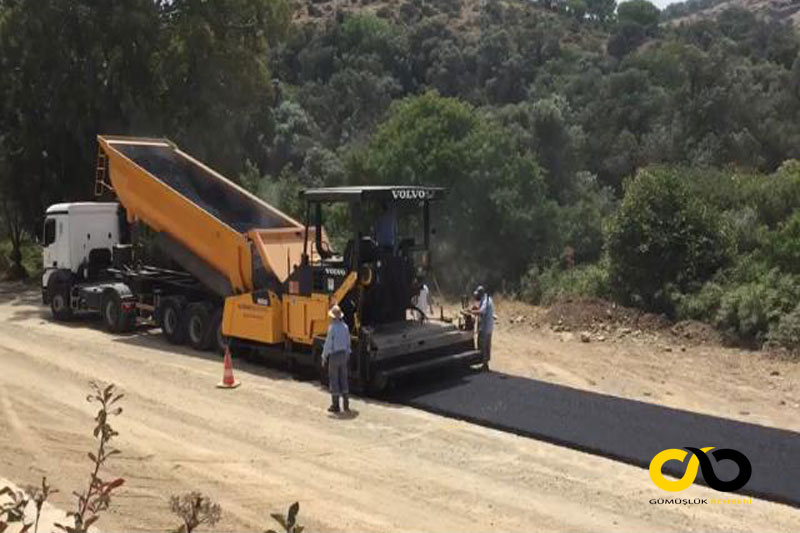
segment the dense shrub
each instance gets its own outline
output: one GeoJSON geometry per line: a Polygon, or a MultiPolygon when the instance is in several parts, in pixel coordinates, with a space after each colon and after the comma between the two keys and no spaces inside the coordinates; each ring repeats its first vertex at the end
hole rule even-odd
{"type": "Polygon", "coordinates": [[[735,339],[750,342],[763,342],[769,330],[776,327],[783,315],[792,311],[800,299],[800,281],[797,277],[785,274],[773,268],[760,279],[730,286],[721,297],[719,307],[713,322],[715,326],[735,339]]]}
{"type": "Polygon", "coordinates": [[[602,257],[604,240],[603,229],[603,221],[613,213],[617,207],[617,202],[610,188],[600,186],[597,181],[596,176],[588,173],[578,173],[571,194],[571,203],[560,205],[557,213],[558,233],[560,240],[560,249],[571,248],[575,263],[584,263],[598,261],[602,257]]]}
{"type": "Polygon", "coordinates": [[[673,292],[670,297],[674,307],[676,318],[681,319],[689,319],[712,322],[720,306],[721,301],[725,293],[725,288],[720,284],[714,281],[710,281],[702,286],[698,291],[690,293],[673,292]]]}
{"type": "Polygon", "coordinates": [[[683,181],[693,194],[703,198],[711,206],[721,211],[753,210],[759,223],[773,228],[792,214],[800,204],[800,161],[790,160],[783,163],[777,171],[771,174],[715,169],[695,169],[681,168],[680,172],[684,177],[683,181]]]}
{"type": "Polygon", "coordinates": [[[531,267],[522,280],[520,287],[520,297],[530,303],[547,305],[566,298],[586,298],[590,297],[605,298],[610,297],[607,266],[603,261],[598,263],[582,265],[566,269],[558,265],[554,265],[541,270],[535,266],[531,267]]]}
{"type": "Polygon", "coordinates": [[[610,218],[607,228],[607,249],[609,257],[609,278],[615,294],[623,302],[662,312],[673,312],[669,297],[670,291],[687,289],[692,285],[709,279],[728,259],[731,249],[730,238],[718,214],[699,199],[691,195],[677,172],[671,169],[662,168],[639,172],[627,185],[619,210],[610,218]]]}
{"type": "Polygon", "coordinates": [[[789,272],[800,273],[800,211],[797,211],[775,231],[770,233],[767,253],[771,262],[783,270],[789,272]]]}
{"type": "Polygon", "coordinates": [[[770,330],[767,336],[768,343],[788,348],[793,351],[800,349],[800,303],[790,312],[780,317],[777,323],[770,330]]]}

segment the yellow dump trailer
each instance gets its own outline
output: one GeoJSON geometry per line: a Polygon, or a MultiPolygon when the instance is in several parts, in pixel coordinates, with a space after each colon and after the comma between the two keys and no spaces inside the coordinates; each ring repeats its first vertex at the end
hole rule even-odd
{"type": "MultiPolygon", "coordinates": [[[[287,256],[288,263],[299,264],[303,238],[303,225],[254,196],[182,151],[166,140],[100,136],[98,140],[108,168],[107,181],[101,181],[100,190],[107,188],[113,190],[126,211],[128,223],[141,221],[153,230],[166,235],[201,260],[203,265],[225,280],[221,286],[215,279],[214,288],[221,287],[223,295],[252,291],[252,244],[246,233],[258,229],[268,243],[270,231],[279,234],[281,243],[288,242],[299,243],[284,249],[295,257],[287,256]]],[[[274,271],[284,279],[288,276],[287,267],[277,263],[274,271]]]]}

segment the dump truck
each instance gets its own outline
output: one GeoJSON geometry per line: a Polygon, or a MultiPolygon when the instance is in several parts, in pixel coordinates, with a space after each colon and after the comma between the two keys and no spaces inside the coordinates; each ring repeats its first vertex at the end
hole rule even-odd
{"type": "Polygon", "coordinates": [[[44,222],[42,296],[57,321],[88,313],[99,314],[105,328],[114,333],[130,331],[139,323],[157,324],[171,344],[187,343],[197,350],[231,350],[234,356],[249,353],[283,360],[290,369],[311,368],[324,381],[326,374],[321,352],[329,322],[328,309],[340,304],[352,333],[351,381],[355,390],[380,390],[394,377],[452,364],[468,365],[480,362],[480,353],[475,349],[471,324],[467,315],[428,317],[417,310],[410,319],[417,275],[430,268],[431,205],[444,197],[445,190],[433,187],[375,186],[309,189],[302,192],[306,215],[303,223],[271,206],[197,160],[166,139],[100,135],[95,180],[95,196],[112,196],[114,201],[59,203],[47,208],[44,222]],[[372,218],[375,213],[393,213],[399,209],[411,220],[405,226],[414,236],[398,237],[387,246],[376,243],[372,218]],[[157,247],[170,261],[170,266],[146,264],[131,241],[143,224],[157,247]],[[322,222],[328,210],[334,210],[344,251],[335,251],[322,222]]]}

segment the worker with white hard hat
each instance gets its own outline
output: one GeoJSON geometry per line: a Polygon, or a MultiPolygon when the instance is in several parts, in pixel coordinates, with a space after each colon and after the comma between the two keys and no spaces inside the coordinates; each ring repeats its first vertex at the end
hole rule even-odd
{"type": "Polygon", "coordinates": [[[329,372],[329,388],[332,398],[332,403],[328,410],[331,414],[340,412],[339,397],[342,396],[342,408],[345,412],[349,411],[349,391],[348,370],[349,358],[351,351],[351,340],[348,326],[343,319],[342,311],[338,305],[333,305],[328,313],[332,320],[328,329],[322,353],[323,365],[327,360],[329,372]]]}

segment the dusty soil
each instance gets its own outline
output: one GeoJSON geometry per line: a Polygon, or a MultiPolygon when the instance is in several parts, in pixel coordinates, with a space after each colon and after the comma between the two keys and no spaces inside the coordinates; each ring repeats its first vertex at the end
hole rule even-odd
{"type": "Polygon", "coordinates": [[[563,303],[548,309],[500,299],[496,304],[498,317],[493,356],[495,369],[587,390],[764,425],[800,431],[800,362],[762,352],[721,346],[718,334],[707,325],[689,321],[672,324],[657,316],[616,307],[606,302],[590,301],[581,311],[582,302],[563,303]]]}
{"type": "MultiPolygon", "coordinates": [[[[748,505],[650,505],[648,499],[666,496],[652,484],[645,469],[406,408],[373,401],[355,400],[356,415],[346,420],[326,415],[327,395],[314,384],[298,381],[262,365],[237,362],[236,374],[244,385],[232,391],[214,389],[222,374],[218,357],[168,345],[155,330],[141,330],[129,335],[108,335],[89,320],[60,325],[50,321],[34,290],[19,294],[19,287],[0,284],[0,474],[20,485],[36,483],[43,473],[60,492],[51,503],[65,510],[71,506],[70,493],[86,483],[94,406],[85,402],[88,380],[114,381],[126,394],[123,415],[115,421],[123,454],[111,462],[109,470],[127,480],[111,510],[98,524],[103,531],[162,531],[177,525],[166,504],[171,494],[197,489],[214,497],[223,506],[223,519],[214,531],[262,531],[269,525],[268,513],[284,509],[295,500],[301,501],[301,520],[312,531],[603,531],[800,531],[800,510],[755,499],[748,505]]],[[[502,324],[513,309],[500,301],[495,367],[584,388],[732,415],[744,405],[751,413],[746,419],[797,429],[796,369],[787,362],[763,361],[753,354],[716,348],[666,354],[658,344],[634,339],[589,343],[524,323],[502,324]],[[710,382],[697,390],[701,370],[709,370],[710,382]]],[[[680,493],[685,498],[716,498],[720,494],[699,485],[680,493]]]]}

